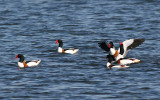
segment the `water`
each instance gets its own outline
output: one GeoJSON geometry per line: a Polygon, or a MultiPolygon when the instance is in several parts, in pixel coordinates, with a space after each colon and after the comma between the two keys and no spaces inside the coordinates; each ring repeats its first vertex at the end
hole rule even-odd
{"type": "Polygon", "coordinates": [[[46,99],[57,100],[115,100],[135,100],[139,99],[158,100],[160,96],[160,76],[159,78],[160,72],[159,64],[160,56],[160,36],[159,32],[160,28],[160,8],[158,0],[125,0],[123,1],[113,0],[37,0],[0,0],[0,45],[1,43],[0,56],[1,61],[0,64],[0,100],[21,99],[42,100],[46,99]],[[110,70],[105,67],[107,61],[103,58],[107,56],[104,51],[99,48],[97,43],[106,40],[114,42],[117,48],[119,41],[130,39],[131,38],[145,38],[145,42],[141,45],[128,53],[127,57],[133,57],[141,60],[141,63],[130,65],[130,68],[117,70],[117,69],[110,70]],[[17,54],[24,54],[26,60],[41,59],[42,61],[39,67],[32,67],[23,69],[19,69],[17,65],[18,60],[14,59],[17,54]],[[72,47],[80,49],[78,54],[74,55],[57,53],[57,45],[55,43],[57,39],[62,39],[64,43],[64,48],[68,48],[72,47]]]}

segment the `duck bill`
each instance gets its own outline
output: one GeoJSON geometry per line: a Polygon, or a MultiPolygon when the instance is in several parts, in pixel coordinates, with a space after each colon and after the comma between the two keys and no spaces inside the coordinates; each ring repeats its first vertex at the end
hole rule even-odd
{"type": "Polygon", "coordinates": [[[56,41],[56,44],[59,43],[57,39],[56,41]]]}
{"type": "Polygon", "coordinates": [[[15,59],[18,59],[18,55],[17,54],[15,59]]]}
{"type": "Polygon", "coordinates": [[[109,42],[109,48],[111,48],[111,44],[109,42]]]}

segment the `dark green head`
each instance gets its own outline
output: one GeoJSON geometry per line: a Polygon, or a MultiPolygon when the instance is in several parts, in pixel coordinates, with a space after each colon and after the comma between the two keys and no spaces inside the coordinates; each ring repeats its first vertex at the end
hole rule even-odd
{"type": "Polygon", "coordinates": [[[62,40],[58,39],[57,41],[56,39],[56,44],[59,43],[59,47],[62,47],[63,45],[63,44],[62,40]]]}
{"type": "Polygon", "coordinates": [[[21,54],[16,55],[16,56],[15,60],[16,59],[20,58],[19,62],[23,62],[24,60],[24,56],[21,54]]]}
{"type": "Polygon", "coordinates": [[[109,42],[109,48],[113,48],[114,46],[113,42],[109,42]]]}

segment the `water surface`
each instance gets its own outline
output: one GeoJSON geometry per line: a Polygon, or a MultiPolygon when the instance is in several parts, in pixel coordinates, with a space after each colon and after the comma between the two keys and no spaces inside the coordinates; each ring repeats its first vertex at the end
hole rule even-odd
{"type": "Polygon", "coordinates": [[[122,1],[114,0],[100,0],[96,1],[90,0],[79,0],[75,1],[71,0],[21,0],[22,1],[14,0],[2,0],[0,3],[0,45],[1,43],[0,56],[1,61],[0,64],[0,87],[0,99],[4,100],[13,99],[21,99],[42,100],[46,99],[57,100],[81,100],[79,99],[88,100],[139,100],[145,99],[152,100],[158,100],[160,92],[160,76],[160,70],[159,66],[160,54],[159,48],[160,44],[160,36],[159,32],[160,28],[160,5],[159,7],[160,2],[155,0],[136,0],[132,1],[126,0],[122,1]],[[118,49],[118,41],[123,41],[131,38],[144,38],[145,42],[141,45],[128,53],[127,57],[133,57],[141,60],[141,63],[130,65],[130,68],[117,70],[117,69],[110,70],[105,67],[107,61],[103,58],[106,57],[106,53],[98,47],[98,42],[105,41],[113,41],[118,49]],[[18,60],[14,59],[17,54],[24,54],[26,60],[41,59],[42,61],[39,67],[34,67],[22,69],[19,69],[17,65],[18,60]],[[64,48],[72,48],[72,47],[80,49],[77,55],[63,54],[57,53],[56,39],[62,39],[64,43],[64,48]]]}

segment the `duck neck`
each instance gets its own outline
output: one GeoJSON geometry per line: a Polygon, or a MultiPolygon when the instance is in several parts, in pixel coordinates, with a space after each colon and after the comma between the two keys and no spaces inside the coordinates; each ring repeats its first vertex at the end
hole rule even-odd
{"type": "Polygon", "coordinates": [[[120,54],[123,55],[124,53],[124,48],[122,43],[120,46],[120,54]]]}
{"type": "Polygon", "coordinates": [[[60,46],[62,49],[63,43],[64,42],[60,42],[59,44],[59,48],[60,46]]]}
{"type": "Polygon", "coordinates": [[[24,57],[21,57],[19,61],[19,62],[23,62],[24,61],[24,57]]]}

